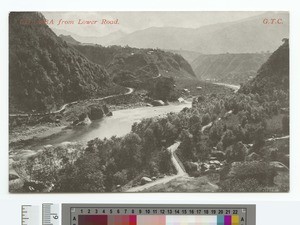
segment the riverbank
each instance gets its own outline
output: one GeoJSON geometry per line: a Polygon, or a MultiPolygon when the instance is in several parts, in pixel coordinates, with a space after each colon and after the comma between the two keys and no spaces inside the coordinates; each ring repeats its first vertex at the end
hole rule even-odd
{"type": "MultiPolygon", "coordinates": [[[[104,117],[100,119],[93,121],[89,124],[72,128],[64,125],[47,124],[32,126],[22,126],[10,132],[10,147],[9,151],[10,165],[10,173],[15,174],[19,177],[23,177],[22,180],[27,180],[27,178],[22,176],[23,172],[15,169],[19,167],[29,157],[35,156],[38,153],[50,151],[49,154],[52,154],[52,150],[59,146],[74,145],[81,146],[80,149],[84,149],[88,141],[98,138],[100,139],[109,138],[113,136],[122,137],[130,132],[133,124],[147,118],[151,118],[160,117],[172,112],[177,113],[186,107],[191,107],[191,102],[179,103],[170,103],[166,106],[150,107],[141,106],[138,104],[133,104],[121,109],[112,111],[113,116],[104,117]]],[[[64,119],[64,124],[69,124],[65,121],[64,119]]]]}
{"type": "MultiPolygon", "coordinates": [[[[129,89],[126,93],[115,98],[110,96],[104,98],[79,101],[74,104],[64,107],[64,112],[62,112],[62,117],[58,123],[44,123],[33,125],[9,126],[9,141],[10,149],[14,150],[35,147],[45,144],[53,144],[52,140],[60,136],[62,137],[57,141],[75,141],[80,136],[84,136],[83,133],[92,131],[93,135],[85,137],[84,141],[88,141],[88,138],[92,139],[99,136],[97,133],[97,128],[103,126],[110,130],[115,124],[117,136],[123,135],[126,132],[130,132],[131,126],[134,122],[138,122],[143,118],[153,117],[170,112],[178,112],[185,107],[191,107],[190,103],[183,105],[179,102],[175,103],[175,102],[170,103],[170,106],[161,106],[167,108],[153,107],[145,102],[146,93],[142,91],[133,91],[133,89],[129,89]],[[83,109],[92,105],[101,105],[105,104],[112,113],[114,115],[110,118],[104,117],[101,122],[99,121],[94,122],[87,127],[81,127],[75,130],[71,129],[65,129],[76,120],[81,113],[83,109]],[[134,118],[129,123],[121,124],[119,122],[126,121],[132,114],[134,118]],[[122,126],[126,126],[126,129],[122,129],[122,126]],[[173,111],[172,107],[175,107],[175,111],[173,111]],[[66,134],[68,138],[63,138],[66,134]],[[111,121],[114,124],[110,125],[111,121]],[[123,110],[125,111],[118,113],[123,110]],[[143,107],[144,109],[140,111],[143,107]]],[[[185,80],[185,82],[180,82],[180,89],[184,87],[189,87],[191,91],[195,90],[195,93],[205,95],[209,93],[226,93],[230,91],[228,88],[233,88],[231,85],[206,83],[202,85],[203,89],[199,92],[197,88],[202,82],[195,83],[195,82],[185,80]]],[[[192,101],[192,95],[188,96],[185,96],[186,100],[192,101]]],[[[101,132],[100,138],[106,137],[106,132],[101,132]]],[[[107,135],[110,135],[114,132],[112,132],[107,135]]]]}
{"type": "MultiPolygon", "coordinates": [[[[163,108],[156,111],[157,107],[153,107],[148,116],[147,109],[152,108],[145,101],[146,92],[140,91],[133,91],[133,89],[129,89],[126,93],[115,98],[111,96],[98,99],[93,99],[75,102],[77,103],[73,104],[64,107],[64,111],[62,112],[62,118],[56,123],[41,123],[34,125],[9,126],[9,139],[10,149],[18,149],[29,148],[32,146],[36,146],[36,142],[40,144],[45,143],[51,143],[52,139],[60,135],[74,135],[86,131],[85,127],[77,129],[76,132],[72,132],[72,129],[66,129],[72,122],[76,120],[81,113],[83,109],[92,105],[101,105],[105,104],[112,113],[114,115],[109,119],[103,119],[102,124],[98,122],[92,123],[90,127],[94,130],[101,125],[110,129],[110,122],[114,121],[117,118],[122,121],[126,120],[132,113],[135,118],[130,123],[137,122],[143,118],[145,113],[145,118],[147,118],[172,111],[172,107],[176,107],[175,112],[179,112],[183,107],[190,107],[189,103],[185,106],[181,107],[179,102],[175,103],[176,102],[170,103],[172,106],[161,106],[168,108],[163,108]],[[126,115],[125,117],[117,113],[123,110],[126,115]],[[143,108],[147,108],[141,111],[132,109],[140,109],[143,108]]],[[[199,81],[197,84],[194,82],[185,80],[184,82],[180,82],[179,89],[185,87],[189,87],[191,91],[195,90],[195,93],[205,95],[209,92],[211,93],[218,92],[227,93],[229,88],[237,90],[237,86],[226,84],[219,84],[206,83],[202,85],[203,89],[199,93],[198,86],[203,83],[199,81]]],[[[117,135],[121,135],[125,132],[130,132],[131,125],[125,124],[128,128],[123,131],[120,123],[116,122],[115,126],[121,127],[121,129],[117,129],[117,135]]],[[[185,96],[186,100],[192,101],[192,95],[188,96],[185,96]]],[[[95,131],[93,136],[86,138],[91,138],[98,137],[95,131]]],[[[69,139],[76,141],[77,136],[69,139]]],[[[100,137],[104,138],[105,134],[100,135],[100,137]]],[[[68,137],[66,141],[69,141],[68,137]]]]}
{"type": "MultiPolygon", "coordinates": [[[[51,122],[40,122],[37,120],[44,120],[40,118],[35,119],[38,121],[31,121],[31,123],[24,122],[23,124],[21,121],[19,125],[9,125],[9,142],[10,148],[16,149],[20,148],[29,147],[32,143],[43,140],[56,135],[60,133],[69,126],[71,125],[74,120],[78,119],[78,116],[84,112],[82,111],[92,105],[98,106],[107,105],[109,111],[113,111],[134,108],[143,107],[147,105],[139,97],[139,93],[133,93],[133,89],[131,87],[125,94],[119,97],[123,97],[121,101],[114,104],[112,96],[108,96],[103,98],[97,99],[91,99],[87,100],[79,101],[73,104],[66,104],[59,110],[60,116],[59,120],[55,119],[51,122]],[[125,100],[129,104],[124,104],[125,100]]],[[[30,120],[34,120],[31,116],[30,120]]]]}
{"type": "Polygon", "coordinates": [[[114,106],[108,105],[109,110],[114,114],[110,117],[104,117],[101,119],[94,121],[89,125],[70,128],[68,130],[68,127],[74,118],[69,115],[58,124],[53,124],[49,123],[32,126],[24,125],[20,127],[16,127],[10,130],[10,150],[14,150],[28,148],[32,148],[36,149],[40,146],[51,144],[58,144],[62,142],[69,141],[78,142],[76,141],[86,142],[95,138],[109,138],[114,135],[118,136],[122,136],[129,133],[134,122],[138,122],[144,118],[147,118],[165,115],[170,112],[179,112],[186,107],[191,107],[191,103],[171,103],[167,106],[153,107],[146,106],[144,102],[130,104],[125,106],[123,105],[114,106]]]}

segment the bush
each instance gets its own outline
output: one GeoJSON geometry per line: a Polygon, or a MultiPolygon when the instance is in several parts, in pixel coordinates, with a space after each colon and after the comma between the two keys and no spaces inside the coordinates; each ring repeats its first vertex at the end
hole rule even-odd
{"type": "Polygon", "coordinates": [[[115,184],[120,185],[122,185],[126,183],[127,181],[127,171],[125,170],[121,170],[123,171],[119,171],[113,175],[113,179],[115,184]]]}
{"type": "Polygon", "coordinates": [[[203,116],[202,120],[202,124],[201,122],[202,126],[208,125],[210,123],[211,119],[210,115],[207,113],[203,116]]]}
{"type": "Polygon", "coordinates": [[[250,161],[252,162],[233,163],[229,172],[228,177],[244,181],[248,179],[255,179],[259,184],[268,185],[273,185],[274,183],[274,178],[276,174],[275,168],[271,166],[266,162],[254,161],[250,161]]]}
{"type": "Polygon", "coordinates": [[[164,150],[160,153],[161,157],[161,159],[159,163],[159,168],[161,173],[169,173],[172,169],[171,154],[168,150],[164,150]]]}

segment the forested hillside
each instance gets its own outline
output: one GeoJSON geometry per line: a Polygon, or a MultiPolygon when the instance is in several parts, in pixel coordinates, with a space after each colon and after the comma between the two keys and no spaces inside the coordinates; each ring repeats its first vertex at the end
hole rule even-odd
{"type": "Polygon", "coordinates": [[[95,63],[104,66],[117,83],[125,83],[130,86],[134,85],[136,87],[140,84],[149,83],[149,79],[161,76],[165,76],[175,78],[195,78],[194,72],[189,63],[180,55],[156,49],[140,49],[128,47],[113,46],[107,47],[96,45],[75,45],[73,46],[89,59],[95,63]]]}
{"type": "Polygon", "coordinates": [[[107,95],[118,91],[116,87],[112,82],[109,75],[101,66],[91,62],[61,39],[57,37],[47,25],[40,22],[45,19],[41,13],[22,13],[19,12],[15,13],[11,13],[9,17],[9,80],[10,112],[38,110],[40,111],[56,109],[65,103],[80,99],[84,99],[93,96],[107,95]]]}
{"type": "Polygon", "coordinates": [[[266,62],[270,55],[270,53],[250,53],[232,54],[228,53],[228,54],[202,55],[198,56],[191,64],[194,70],[197,77],[202,80],[206,80],[206,79],[217,82],[236,84],[244,83],[252,79],[256,74],[261,65],[266,62]]]}
{"type": "Polygon", "coordinates": [[[271,55],[267,62],[262,65],[262,67],[258,70],[257,75],[254,79],[250,81],[241,88],[240,92],[247,93],[272,93],[272,91],[280,90],[284,91],[288,93],[289,89],[289,39],[283,39],[284,43],[271,55]]]}

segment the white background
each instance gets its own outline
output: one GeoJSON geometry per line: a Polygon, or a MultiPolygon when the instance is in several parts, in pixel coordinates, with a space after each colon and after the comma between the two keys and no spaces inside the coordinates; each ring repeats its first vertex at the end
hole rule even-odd
{"type": "Polygon", "coordinates": [[[0,200],[1,224],[13,225],[20,224],[20,208],[21,204],[34,204],[46,202],[54,202],[58,203],[67,202],[106,203],[138,203],[142,204],[149,203],[158,204],[160,203],[189,204],[248,203],[257,204],[257,224],[264,225],[300,224],[299,220],[297,220],[297,208],[300,209],[300,151],[299,147],[300,137],[299,131],[300,99],[300,92],[299,88],[300,80],[300,4],[295,0],[253,0],[249,1],[245,0],[156,0],[149,1],[137,0],[100,0],[96,1],[88,0],[79,1],[63,0],[40,1],[28,0],[13,0],[1,3],[0,32],[0,68],[1,72],[0,93],[1,104],[0,117],[0,200]],[[241,194],[211,193],[213,194],[190,193],[172,194],[174,193],[128,194],[36,194],[31,195],[13,194],[8,194],[8,15],[9,11],[175,11],[290,11],[290,84],[291,100],[290,104],[291,112],[291,139],[290,146],[291,164],[290,168],[291,182],[291,188],[290,193],[241,194]]]}

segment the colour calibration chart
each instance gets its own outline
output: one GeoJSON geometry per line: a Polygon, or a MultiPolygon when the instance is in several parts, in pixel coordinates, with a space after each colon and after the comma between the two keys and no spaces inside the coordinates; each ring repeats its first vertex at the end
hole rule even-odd
{"type": "Polygon", "coordinates": [[[112,205],[78,204],[62,204],[62,216],[64,225],[255,225],[256,217],[256,209],[255,205],[112,205]]]}

